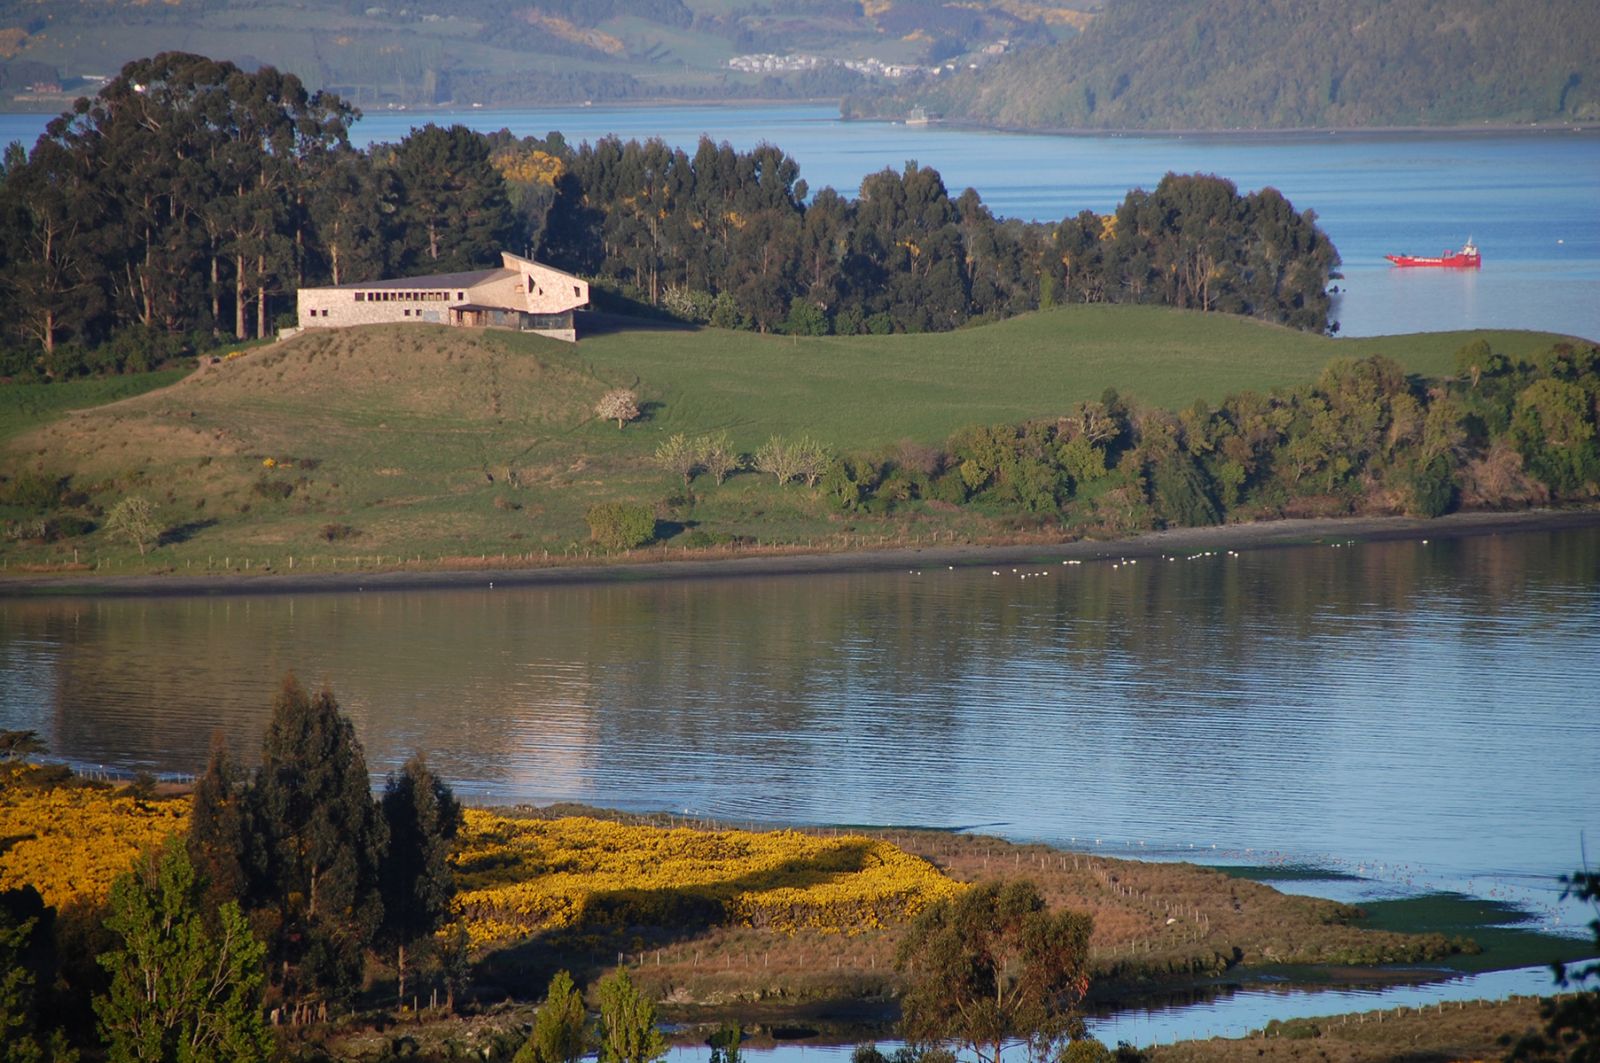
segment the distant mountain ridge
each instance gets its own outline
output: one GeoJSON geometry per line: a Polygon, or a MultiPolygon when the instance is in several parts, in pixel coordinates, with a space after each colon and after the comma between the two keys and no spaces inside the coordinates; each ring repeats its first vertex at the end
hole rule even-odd
{"type": "Polygon", "coordinates": [[[252,69],[267,63],[363,107],[498,106],[647,99],[837,98],[850,91],[872,92],[906,70],[943,66],[953,71],[1015,47],[1048,45],[1078,32],[1100,0],[665,0],[353,0],[0,0],[0,108],[64,109],[77,95],[90,95],[129,60],[170,51],[196,52],[252,69]]]}
{"type": "Polygon", "coordinates": [[[847,116],[899,116],[915,106],[951,120],[1018,128],[1053,129],[1220,129],[1427,126],[1544,121],[1600,122],[1600,21],[1593,0],[1112,0],[1077,38],[1008,55],[989,65],[948,77],[924,79],[888,94],[864,93],[844,101],[847,116]]]}

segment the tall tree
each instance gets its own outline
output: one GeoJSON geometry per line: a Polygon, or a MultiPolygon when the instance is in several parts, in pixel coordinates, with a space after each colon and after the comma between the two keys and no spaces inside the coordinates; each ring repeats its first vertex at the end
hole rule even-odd
{"type": "Polygon", "coordinates": [[[251,796],[251,867],[253,900],[271,914],[272,930],[269,946],[275,976],[291,999],[344,996],[358,983],[365,951],[374,941],[383,913],[379,871],[387,843],[387,828],[374,800],[364,755],[351,723],[327,688],[310,697],[292,675],[286,677],[276,698],[251,796]]]}
{"type": "Polygon", "coordinates": [[[380,804],[389,839],[380,874],[383,896],[383,935],[396,950],[397,994],[402,1003],[406,995],[408,949],[415,942],[432,934],[446,919],[454,892],[454,877],[448,860],[452,842],[462,821],[461,810],[448,785],[431,773],[420,753],[410,757],[399,773],[390,775],[380,804]]]}
{"type": "Polygon", "coordinates": [[[1021,1040],[1047,1045],[1082,1033],[1077,1010],[1088,987],[1088,951],[1092,917],[1068,911],[1051,913],[1035,885],[1027,881],[979,883],[953,899],[934,904],[918,916],[900,946],[896,964],[908,974],[908,985],[902,1001],[902,1029],[909,1042],[926,1045],[953,1043],[969,1048],[981,1062],[999,1063],[1005,1043],[1021,1040]]]}
{"type": "Polygon", "coordinates": [[[67,338],[87,339],[98,312],[103,308],[102,270],[96,256],[95,229],[106,223],[106,213],[84,160],[49,138],[42,139],[30,158],[8,166],[0,192],[0,238],[8,246],[0,281],[14,297],[13,325],[44,351],[46,372],[53,372],[52,357],[59,339],[67,338]]]}
{"type": "Polygon", "coordinates": [[[173,838],[160,853],[148,853],[113,885],[106,925],[120,939],[119,946],[99,958],[110,977],[109,993],[96,1001],[96,1009],[112,1063],[254,1063],[274,1058],[274,1045],[261,1011],[264,948],[254,939],[236,901],[225,902],[217,912],[214,928],[202,916],[204,895],[182,843],[173,838]]]}
{"type": "Polygon", "coordinates": [[[402,193],[400,216],[405,236],[404,265],[409,269],[443,273],[490,266],[515,233],[515,223],[502,176],[493,165],[485,137],[459,124],[446,128],[431,124],[414,131],[393,149],[392,162],[402,193]]]}
{"type": "Polygon", "coordinates": [[[247,777],[230,753],[224,735],[219,731],[213,734],[206,768],[195,784],[186,846],[192,864],[214,909],[231,899],[238,900],[247,896],[245,849],[248,832],[245,785],[247,777]]]}

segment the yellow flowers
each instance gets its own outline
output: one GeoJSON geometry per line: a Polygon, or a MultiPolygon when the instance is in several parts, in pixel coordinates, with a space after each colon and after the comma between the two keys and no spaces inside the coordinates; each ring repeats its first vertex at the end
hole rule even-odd
{"type": "Polygon", "coordinates": [[[263,459],[262,465],[267,468],[275,468],[278,464],[275,458],[269,456],[263,459]]]}
{"type": "Polygon", "coordinates": [[[187,800],[151,801],[89,788],[46,790],[0,790],[0,837],[9,845],[0,861],[0,890],[31,884],[39,890],[47,904],[59,907],[75,900],[97,902],[107,897],[112,880],[130,866],[141,848],[157,844],[170,834],[186,830],[190,806],[187,800]]]}
{"type": "Polygon", "coordinates": [[[862,836],[824,838],[793,832],[707,831],[626,825],[592,819],[522,820],[467,809],[455,859],[457,878],[456,914],[477,949],[512,943],[540,930],[592,925],[737,923],[791,933],[802,928],[854,934],[908,918],[927,904],[963,888],[923,861],[886,842],[862,836]]]}
{"type": "Polygon", "coordinates": [[[553,186],[565,172],[565,164],[559,157],[540,151],[509,151],[496,155],[491,161],[507,182],[553,186]]]}
{"type": "MultiPolygon", "coordinates": [[[[510,944],[547,929],[641,925],[688,927],[735,924],[793,933],[802,929],[854,935],[908,919],[928,904],[965,889],[923,861],[882,840],[856,835],[827,838],[790,831],[691,830],[627,825],[589,818],[528,820],[468,808],[452,860],[458,878],[454,914],[476,950],[510,944]]],[[[187,828],[190,806],[185,800],[152,801],[96,788],[0,791],[0,837],[9,843],[0,862],[0,890],[32,883],[51,905],[104,900],[115,877],[131,865],[139,851],[187,828]]]]}

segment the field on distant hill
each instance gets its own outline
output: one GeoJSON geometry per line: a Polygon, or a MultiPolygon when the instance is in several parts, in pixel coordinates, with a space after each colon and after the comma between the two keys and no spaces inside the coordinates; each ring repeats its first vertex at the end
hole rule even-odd
{"type": "MultiPolygon", "coordinates": [[[[808,435],[839,453],[889,447],[904,440],[939,446],[957,428],[1058,415],[1112,386],[1147,403],[1175,408],[1237,390],[1305,383],[1332,358],[1384,353],[1419,375],[1443,374],[1471,333],[1337,340],[1235,318],[1138,307],[1072,307],[945,334],[813,339],[649,325],[606,317],[575,347],[533,336],[416,326],[383,326],[316,333],[244,353],[168,387],[20,430],[0,403],[0,468],[50,479],[70,477],[68,490],[103,512],[127,495],[156,502],[163,541],[144,558],[103,531],[48,544],[10,539],[0,549],[9,565],[41,565],[97,557],[123,570],[260,570],[262,565],[426,564],[498,554],[558,557],[587,549],[586,509],[614,499],[653,505],[673,545],[742,541],[839,545],[936,533],[977,540],[1003,533],[1005,526],[974,510],[926,503],[892,515],[840,514],[799,483],[778,489],[771,477],[741,472],[717,487],[703,474],[689,487],[650,460],[663,439],[726,431],[735,449],[751,453],[770,437],[808,435]],[[592,414],[598,396],[617,386],[636,388],[645,416],[623,429],[592,414]]],[[[1487,333],[1491,346],[1514,357],[1545,348],[1554,337],[1535,333],[1487,333]]]]}
{"type": "Polygon", "coordinates": [[[126,61],[173,50],[202,53],[252,70],[264,63],[295,73],[313,88],[328,88],[360,106],[522,106],[654,98],[714,99],[828,97],[887,83],[883,64],[929,64],[960,59],[999,42],[1046,44],[1073,34],[1100,0],[984,0],[959,4],[906,0],[885,0],[867,5],[835,2],[773,5],[756,0],[541,0],[528,3],[485,0],[469,5],[413,0],[404,6],[315,0],[172,0],[160,5],[137,0],[0,0],[0,106],[61,110],[77,95],[94,93],[84,75],[114,75],[126,61]],[[878,63],[861,70],[845,67],[843,61],[878,63]],[[815,59],[776,63],[775,55],[815,59]]]}

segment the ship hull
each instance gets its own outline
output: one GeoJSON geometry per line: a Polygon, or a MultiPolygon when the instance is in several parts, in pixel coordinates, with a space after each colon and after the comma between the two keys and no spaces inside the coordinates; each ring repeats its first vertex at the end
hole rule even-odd
{"type": "Polygon", "coordinates": [[[1482,257],[1478,254],[1467,254],[1453,252],[1442,256],[1432,257],[1401,255],[1388,255],[1384,256],[1395,266],[1403,267],[1444,268],[1465,269],[1480,268],[1482,257]]]}

